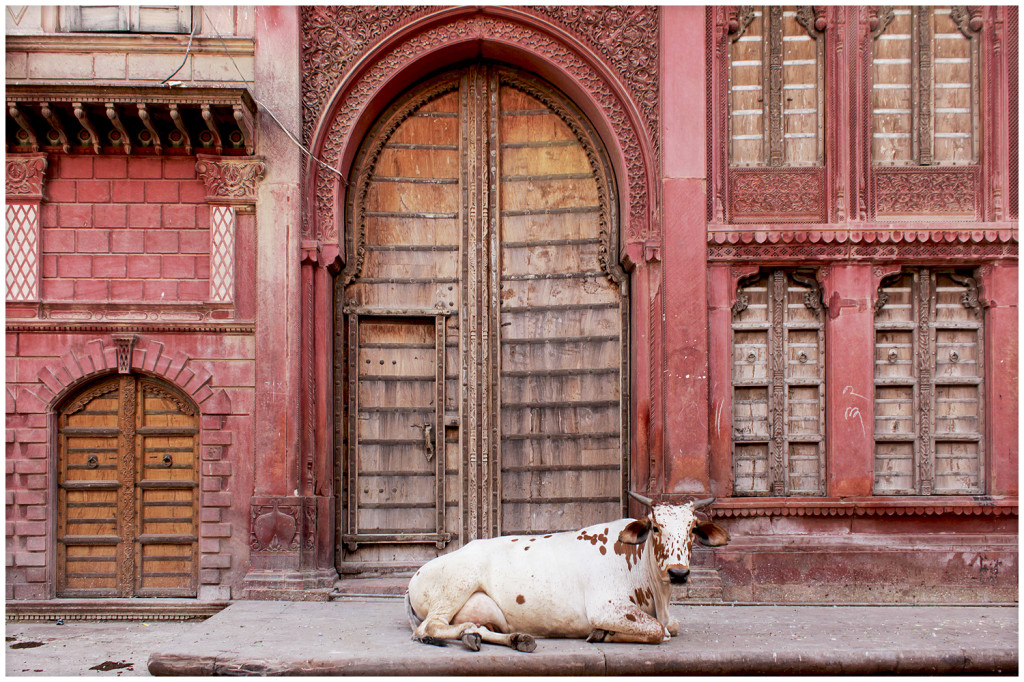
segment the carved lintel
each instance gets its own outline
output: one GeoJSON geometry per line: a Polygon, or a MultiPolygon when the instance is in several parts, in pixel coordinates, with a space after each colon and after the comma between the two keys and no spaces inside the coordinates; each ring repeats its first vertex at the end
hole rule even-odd
{"type": "Polygon", "coordinates": [[[178,130],[183,137],[183,141],[186,154],[191,155],[193,149],[191,140],[183,121],[177,104],[173,103],[169,105],[169,113],[178,130]]]}
{"type": "Polygon", "coordinates": [[[138,339],[138,335],[116,335],[112,337],[116,350],[116,354],[119,374],[129,374],[131,370],[131,363],[133,350],[138,339]]]}
{"type": "Polygon", "coordinates": [[[11,116],[18,124],[27,136],[30,148],[34,152],[38,152],[40,148],[37,137],[34,130],[30,124],[25,118],[18,106],[16,102],[9,102],[9,112],[11,116]]]}
{"type": "Polygon", "coordinates": [[[310,240],[303,240],[301,244],[301,261],[304,265],[308,263],[315,265],[321,262],[322,242],[310,240]]]}
{"type": "Polygon", "coordinates": [[[45,153],[36,155],[7,155],[6,160],[6,196],[24,199],[41,199],[45,172],[48,162],[45,153]]]}
{"type": "Polygon", "coordinates": [[[131,154],[131,141],[127,132],[113,103],[107,101],[106,106],[106,114],[108,118],[114,126],[116,130],[121,136],[123,147],[126,154],[131,154]]]}
{"type": "Polygon", "coordinates": [[[267,169],[262,157],[246,157],[241,159],[234,157],[219,157],[207,155],[197,155],[196,170],[206,187],[208,202],[234,205],[243,204],[255,204],[258,184],[267,169]]]}
{"type": "Polygon", "coordinates": [[[209,104],[201,104],[202,117],[206,123],[207,127],[211,134],[215,153],[220,156],[223,152],[223,145],[218,128],[209,104]]]}
{"type": "Polygon", "coordinates": [[[63,149],[64,153],[71,153],[71,146],[66,133],[60,120],[51,108],[48,102],[40,102],[40,113],[46,120],[57,135],[59,142],[63,149]]]}
{"type": "Polygon", "coordinates": [[[154,126],[146,104],[144,103],[137,103],[139,117],[152,137],[154,142],[154,147],[158,155],[162,155],[163,151],[162,141],[154,126]]]}
{"type": "Polygon", "coordinates": [[[254,126],[252,114],[240,104],[233,104],[233,116],[243,136],[246,153],[250,155],[254,154],[254,126]]]}
{"type": "Polygon", "coordinates": [[[88,116],[81,102],[74,102],[72,105],[75,117],[77,118],[90,138],[94,153],[101,154],[101,145],[99,136],[93,124],[89,121],[88,116]]]}

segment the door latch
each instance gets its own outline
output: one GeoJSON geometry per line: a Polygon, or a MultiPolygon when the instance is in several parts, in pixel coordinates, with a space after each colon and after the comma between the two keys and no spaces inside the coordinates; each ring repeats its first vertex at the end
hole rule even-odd
{"type": "Polygon", "coordinates": [[[411,428],[418,428],[423,430],[425,453],[426,458],[428,461],[432,461],[434,456],[433,430],[433,426],[430,424],[419,425],[415,424],[411,428]]]}

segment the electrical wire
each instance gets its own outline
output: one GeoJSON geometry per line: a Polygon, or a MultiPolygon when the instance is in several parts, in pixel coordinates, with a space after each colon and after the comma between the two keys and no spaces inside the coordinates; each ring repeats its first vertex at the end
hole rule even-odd
{"type": "MultiPolygon", "coordinates": [[[[286,135],[302,152],[315,161],[323,168],[336,174],[343,184],[348,185],[347,180],[340,172],[317,157],[311,152],[280,122],[269,107],[252,95],[252,99],[256,103],[260,110],[268,114],[271,118],[286,135]]],[[[242,82],[247,85],[253,85],[251,81],[247,80],[232,56],[224,39],[213,22],[203,9],[201,11],[221,43],[225,53],[230,59],[242,82]]]]}
{"type": "Polygon", "coordinates": [[[190,53],[193,41],[198,24],[194,17],[192,19],[192,27],[189,40],[184,59],[180,66],[160,83],[160,85],[164,85],[184,67],[188,60],[190,53]]]}

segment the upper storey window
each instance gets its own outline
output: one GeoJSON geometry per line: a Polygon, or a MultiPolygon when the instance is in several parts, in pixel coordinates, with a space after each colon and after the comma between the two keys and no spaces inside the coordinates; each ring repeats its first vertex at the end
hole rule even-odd
{"type": "Polygon", "coordinates": [[[917,7],[880,8],[871,46],[871,160],[874,165],[902,166],[915,165],[967,165],[979,163],[979,18],[973,19],[965,7],[917,7]]]}
{"type": "Polygon", "coordinates": [[[814,166],[823,164],[824,150],[823,118],[824,110],[824,38],[815,26],[815,15],[810,7],[741,7],[737,16],[737,29],[731,36],[728,69],[729,139],[729,165],[736,167],[814,166]]]}
{"type": "Polygon", "coordinates": [[[61,8],[61,23],[64,30],[70,32],[120,32],[186,34],[192,31],[192,12],[189,6],[159,6],[155,5],[139,6],[91,5],[93,6],[67,6],[61,8]]]}

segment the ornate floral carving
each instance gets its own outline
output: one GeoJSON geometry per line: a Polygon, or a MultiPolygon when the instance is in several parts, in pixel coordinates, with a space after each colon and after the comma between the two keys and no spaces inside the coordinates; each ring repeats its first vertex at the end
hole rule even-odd
{"type": "Polygon", "coordinates": [[[8,155],[6,161],[6,193],[7,197],[32,198],[41,199],[43,182],[48,162],[45,154],[39,155],[8,155]]]}
{"type": "Polygon", "coordinates": [[[949,215],[974,219],[978,217],[978,199],[981,195],[979,167],[960,168],[910,168],[892,169],[874,168],[872,173],[875,214],[879,216],[912,216],[949,215]]]}
{"type": "Polygon", "coordinates": [[[359,55],[389,31],[427,9],[421,6],[315,6],[301,7],[302,45],[302,99],[303,111],[302,132],[304,141],[309,142],[325,102],[348,65],[359,55]]]}
{"type": "Polygon", "coordinates": [[[648,123],[648,134],[656,154],[660,153],[659,66],[659,9],[653,6],[605,6],[553,5],[532,8],[537,12],[553,18],[577,35],[583,38],[606,58],[620,75],[648,123]]]}
{"type": "Polygon", "coordinates": [[[297,552],[300,547],[300,526],[301,504],[286,503],[278,499],[273,499],[264,504],[253,505],[251,509],[251,523],[250,544],[251,550],[263,552],[297,552]]]}
{"type": "Polygon", "coordinates": [[[784,171],[775,171],[730,169],[728,193],[729,222],[761,222],[768,219],[777,219],[784,216],[786,220],[795,222],[800,221],[826,222],[825,209],[824,168],[813,168],[806,170],[788,169],[784,171]]]}
{"type": "Polygon", "coordinates": [[[197,155],[196,170],[206,187],[208,201],[215,203],[248,204],[255,203],[257,184],[262,178],[267,168],[261,157],[247,157],[243,159],[202,155],[197,155]]]}
{"type": "MultiPolygon", "coordinates": [[[[355,121],[356,114],[379,87],[412,60],[440,45],[471,38],[482,39],[488,38],[523,45],[559,64],[583,85],[605,112],[617,136],[627,164],[627,177],[630,199],[629,214],[625,230],[630,240],[642,239],[647,234],[649,199],[648,195],[647,168],[653,161],[647,158],[642,138],[619,99],[602,77],[576,53],[565,44],[524,25],[501,18],[484,15],[476,15],[451,21],[410,37],[376,59],[366,70],[364,75],[348,89],[327,129],[323,145],[318,151],[322,160],[330,166],[337,166],[342,144],[355,121]]],[[[307,235],[331,239],[337,238],[334,210],[339,189],[336,175],[315,170],[316,235],[307,235]]]]}

